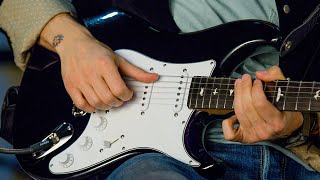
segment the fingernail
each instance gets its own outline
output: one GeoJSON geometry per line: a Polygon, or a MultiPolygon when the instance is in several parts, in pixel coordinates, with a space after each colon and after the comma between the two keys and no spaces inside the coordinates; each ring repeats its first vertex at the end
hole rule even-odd
{"type": "Polygon", "coordinates": [[[267,71],[263,70],[259,71],[257,71],[257,73],[262,74],[266,74],[267,71]]]}
{"type": "Polygon", "coordinates": [[[235,82],[235,85],[236,87],[240,85],[242,80],[241,79],[237,79],[235,82]]]}
{"type": "Polygon", "coordinates": [[[248,80],[250,76],[251,75],[245,74],[244,74],[242,78],[242,80],[248,80]]]}

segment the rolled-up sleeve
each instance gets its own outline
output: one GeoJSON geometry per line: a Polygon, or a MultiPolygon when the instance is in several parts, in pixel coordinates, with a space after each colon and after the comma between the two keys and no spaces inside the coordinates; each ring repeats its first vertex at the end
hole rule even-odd
{"type": "Polygon", "coordinates": [[[3,0],[3,1],[0,7],[0,26],[7,34],[11,43],[14,55],[14,59],[17,66],[23,70],[26,68],[27,63],[29,56],[29,51],[32,46],[36,43],[42,30],[45,26],[52,18],[58,14],[63,13],[69,13],[75,16],[76,12],[75,9],[71,3],[67,0],[3,0]]]}

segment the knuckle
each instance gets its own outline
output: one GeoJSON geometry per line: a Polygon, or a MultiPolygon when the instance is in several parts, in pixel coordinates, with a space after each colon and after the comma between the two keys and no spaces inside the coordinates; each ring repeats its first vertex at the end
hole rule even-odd
{"type": "Polygon", "coordinates": [[[269,140],[272,136],[273,135],[267,132],[262,131],[262,132],[258,134],[259,140],[260,141],[269,140]]]}
{"type": "Polygon", "coordinates": [[[82,99],[76,99],[74,103],[75,103],[76,107],[77,107],[82,110],[88,109],[87,108],[88,104],[87,103],[84,99],[80,98],[82,99]]]}
{"type": "Polygon", "coordinates": [[[102,100],[104,104],[110,105],[114,103],[115,99],[115,97],[111,96],[113,95],[108,94],[106,95],[105,96],[102,100]]]}
{"type": "Polygon", "coordinates": [[[273,124],[273,130],[275,133],[276,134],[281,134],[285,129],[285,124],[283,122],[277,121],[277,122],[273,124]]]}
{"type": "Polygon", "coordinates": [[[259,109],[264,109],[266,107],[266,103],[264,101],[260,100],[255,100],[254,102],[254,106],[259,109]]]}
{"type": "Polygon", "coordinates": [[[225,133],[224,136],[227,141],[233,141],[235,138],[235,136],[229,133],[225,133]]]}
{"type": "Polygon", "coordinates": [[[120,87],[114,92],[113,93],[114,95],[119,98],[125,101],[129,100],[131,98],[130,91],[125,87],[120,87]]]}
{"type": "Polygon", "coordinates": [[[97,98],[92,97],[91,104],[93,107],[98,107],[99,108],[103,107],[103,103],[102,102],[99,98],[95,97],[97,98]]]}

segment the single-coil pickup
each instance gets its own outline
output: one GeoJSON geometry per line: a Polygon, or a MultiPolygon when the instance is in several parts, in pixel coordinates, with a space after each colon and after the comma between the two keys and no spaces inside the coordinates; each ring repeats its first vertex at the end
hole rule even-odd
{"type": "Polygon", "coordinates": [[[173,107],[173,111],[176,112],[180,112],[182,110],[183,106],[184,98],[185,100],[188,86],[188,81],[189,77],[188,76],[187,71],[185,68],[183,71],[183,76],[182,74],[179,78],[179,84],[176,90],[176,97],[174,101],[175,101],[173,107]]]}

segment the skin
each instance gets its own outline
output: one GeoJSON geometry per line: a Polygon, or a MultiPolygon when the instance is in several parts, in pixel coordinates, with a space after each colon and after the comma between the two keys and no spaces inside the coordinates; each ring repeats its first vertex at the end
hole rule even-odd
{"type": "MultiPolygon", "coordinates": [[[[95,39],[87,29],[75,21],[70,15],[65,13],[55,16],[44,28],[40,36],[39,44],[48,49],[56,53],[60,56],[61,62],[62,77],[66,89],[76,106],[81,109],[88,112],[92,112],[97,109],[104,110],[121,106],[123,102],[128,101],[132,97],[133,93],[126,85],[122,78],[124,76],[132,78],[142,82],[155,82],[158,78],[158,74],[148,73],[130,64],[124,59],[116,54],[106,45],[95,39]],[[63,35],[63,39],[57,46],[53,47],[52,42],[56,35],[63,35]]],[[[235,90],[235,116],[229,118],[223,121],[223,131],[226,139],[232,141],[237,141],[245,143],[254,143],[260,141],[281,137],[289,135],[301,126],[303,119],[301,113],[283,112],[278,111],[266,98],[262,89],[261,81],[270,81],[284,78],[279,68],[274,67],[266,71],[257,73],[258,80],[256,80],[252,86],[251,77],[245,74],[243,78],[236,81],[235,90]],[[237,122],[241,124],[236,130],[232,125],[237,122]]]]}

